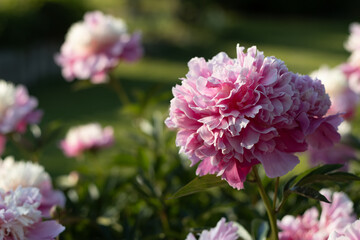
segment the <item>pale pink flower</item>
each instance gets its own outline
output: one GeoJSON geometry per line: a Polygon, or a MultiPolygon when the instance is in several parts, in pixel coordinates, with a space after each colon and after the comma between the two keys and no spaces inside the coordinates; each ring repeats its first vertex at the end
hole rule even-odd
{"type": "Polygon", "coordinates": [[[13,132],[24,132],[28,124],[38,123],[42,116],[42,112],[36,109],[38,105],[37,99],[28,95],[27,89],[21,85],[16,86],[9,82],[3,81],[5,80],[0,80],[0,135],[4,135],[13,132]]]}
{"type": "MultiPolygon", "coordinates": [[[[226,222],[225,218],[221,218],[219,222],[217,224],[215,228],[211,228],[210,230],[203,230],[199,235],[199,236],[198,240],[235,240],[239,238],[237,231],[238,231],[238,228],[231,222],[226,223],[226,222]]],[[[189,233],[186,239],[187,240],[196,240],[196,237],[191,233],[189,233]]]]}
{"type": "Polygon", "coordinates": [[[74,127],[69,130],[64,140],[61,141],[60,145],[66,156],[71,157],[75,157],[81,155],[85,151],[95,151],[101,149],[106,148],[112,145],[114,141],[114,135],[113,128],[109,126],[102,128],[100,124],[96,123],[90,123],[90,124],[74,127]]]}
{"type": "Polygon", "coordinates": [[[42,196],[40,205],[38,208],[42,213],[43,216],[50,217],[50,209],[54,206],[65,207],[65,198],[64,194],[60,191],[54,190],[52,184],[49,174],[45,171],[43,167],[37,164],[29,162],[21,161],[15,161],[13,157],[6,157],[4,160],[0,159],[0,189],[3,189],[5,191],[15,190],[18,186],[27,187],[33,187],[38,188],[42,196]]]}
{"type": "Polygon", "coordinates": [[[306,211],[304,215],[295,217],[290,215],[285,216],[281,221],[278,221],[278,225],[280,230],[279,235],[279,240],[327,240],[331,232],[336,231],[339,233],[343,233],[347,225],[355,221],[353,205],[352,201],[342,192],[332,192],[326,189],[320,191],[331,203],[320,202],[322,210],[319,219],[319,214],[317,208],[312,208],[306,211]]]}
{"type": "Polygon", "coordinates": [[[360,50],[360,24],[358,23],[354,23],[350,24],[350,35],[348,39],[344,45],[346,50],[347,49],[350,52],[360,50]]]}
{"type": "Polygon", "coordinates": [[[317,209],[314,207],[304,212],[302,216],[295,217],[290,215],[286,215],[281,221],[278,221],[278,227],[282,230],[279,234],[279,240],[314,240],[314,236],[319,230],[319,226],[318,221],[319,213],[317,209]]]}
{"type": "Polygon", "coordinates": [[[328,112],[329,115],[334,114],[341,113],[344,119],[349,119],[353,117],[355,113],[360,99],[358,95],[354,91],[350,89],[348,81],[346,77],[339,67],[331,69],[327,66],[323,66],[319,69],[311,73],[311,77],[319,79],[324,85],[327,93],[329,94],[331,102],[331,106],[328,112]]]}
{"type": "Polygon", "coordinates": [[[348,79],[350,88],[355,92],[360,95],[360,24],[358,23],[352,23],[350,26],[350,35],[346,43],[345,44],[345,48],[352,53],[351,54],[351,55],[347,62],[340,66],[345,75],[348,79]]]}
{"type": "Polygon", "coordinates": [[[331,203],[321,202],[321,208],[322,210],[319,222],[319,226],[322,231],[321,235],[325,240],[333,230],[339,232],[337,233],[342,233],[347,225],[355,221],[356,219],[354,214],[353,203],[344,192],[334,192],[334,193],[327,189],[324,189],[319,192],[332,202],[331,203]]]}
{"type": "Polygon", "coordinates": [[[125,23],[122,19],[116,18],[98,11],[86,13],[83,21],[73,24],[67,33],[65,41],[61,48],[61,52],[56,57],[56,61],[62,68],[62,73],[65,79],[71,82],[74,78],[83,79],[90,79],[94,83],[102,83],[107,81],[107,72],[117,66],[120,60],[128,61],[129,62],[138,60],[142,56],[143,50],[141,44],[141,38],[140,33],[129,34],[125,23]]]}
{"type": "Polygon", "coordinates": [[[347,225],[341,234],[336,231],[333,231],[330,235],[328,239],[329,240],[360,240],[360,219],[348,225],[347,225]]]}
{"type": "Polygon", "coordinates": [[[38,188],[27,188],[17,187],[15,190],[7,191],[0,190],[0,239],[9,240],[54,240],[65,228],[55,221],[42,221],[42,217],[41,213],[38,209],[41,203],[41,195],[38,188]]]}
{"type": "Polygon", "coordinates": [[[323,147],[330,146],[341,137],[335,130],[341,121],[340,117],[335,115],[324,117],[330,106],[330,101],[320,81],[312,79],[308,76],[298,75],[289,71],[282,61],[273,57],[266,57],[254,47],[248,49],[246,54],[243,47],[237,46],[237,59],[231,59],[224,53],[220,53],[207,62],[202,58],[193,58],[189,63],[189,73],[182,80],[182,84],[173,88],[174,99],[171,100],[170,115],[165,122],[168,127],[178,129],[176,144],[190,159],[194,167],[198,162],[197,175],[217,174],[227,181],[234,188],[241,189],[248,173],[255,164],[261,163],[264,167],[266,175],[272,178],[284,175],[295,167],[300,161],[293,153],[306,151],[309,143],[315,147],[323,147]]]}

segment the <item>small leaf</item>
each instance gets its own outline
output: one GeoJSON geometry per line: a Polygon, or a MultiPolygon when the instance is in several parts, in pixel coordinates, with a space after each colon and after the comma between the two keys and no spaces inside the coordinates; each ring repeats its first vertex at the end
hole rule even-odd
{"type": "Polygon", "coordinates": [[[309,187],[297,186],[294,187],[289,190],[294,193],[305,197],[310,198],[321,201],[325,202],[330,203],[326,197],[321,194],[321,193],[314,189],[309,187]]]}
{"type": "Polygon", "coordinates": [[[206,175],[201,177],[197,177],[180,189],[168,199],[173,199],[178,198],[189,195],[194,193],[203,191],[209,189],[209,188],[226,186],[229,184],[228,183],[215,175],[206,175]]]}
{"type": "Polygon", "coordinates": [[[254,240],[266,240],[267,235],[269,230],[269,226],[267,222],[263,220],[259,219],[254,219],[251,223],[251,230],[252,236],[254,240]]]}

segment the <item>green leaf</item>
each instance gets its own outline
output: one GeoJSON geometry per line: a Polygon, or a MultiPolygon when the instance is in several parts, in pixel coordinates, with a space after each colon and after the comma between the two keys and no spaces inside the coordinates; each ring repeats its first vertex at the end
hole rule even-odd
{"type": "Polygon", "coordinates": [[[326,181],[346,182],[347,181],[360,181],[360,177],[357,176],[353,174],[345,172],[334,172],[336,173],[332,173],[321,175],[315,175],[307,176],[309,177],[303,179],[296,184],[296,186],[303,186],[314,183],[326,181]]]}
{"type": "Polygon", "coordinates": [[[252,236],[254,240],[266,240],[267,235],[269,230],[269,226],[267,222],[261,219],[254,219],[251,223],[251,230],[252,236]]]}
{"type": "Polygon", "coordinates": [[[288,190],[291,192],[305,197],[310,198],[321,201],[325,202],[330,203],[326,197],[321,194],[321,193],[314,189],[309,187],[300,186],[296,186],[288,190]]]}
{"type": "Polygon", "coordinates": [[[296,175],[294,176],[287,181],[283,188],[283,192],[286,192],[290,187],[297,177],[299,175],[296,175]]]}
{"type": "Polygon", "coordinates": [[[201,177],[197,177],[180,189],[168,199],[173,199],[178,198],[189,195],[195,193],[207,190],[207,189],[215,187],[221,187],[226,186],[229,184],[228,183],[215,175],[206,175],[201,177]]]}
{"type": "MultiPolygon", "coordinates": [[[[318,167],[313,170],[312,170],[303,177],[297,181],[296,186],[301,186],[303,185],[302,182],[306,182],[308,178],[313,178],[314,175],[323,175],[331,172],[344,166],[341,164],[327,164],[320,167],[318,167]]],[[[302,176],[301,174],[300,176],[302,176]]]]}

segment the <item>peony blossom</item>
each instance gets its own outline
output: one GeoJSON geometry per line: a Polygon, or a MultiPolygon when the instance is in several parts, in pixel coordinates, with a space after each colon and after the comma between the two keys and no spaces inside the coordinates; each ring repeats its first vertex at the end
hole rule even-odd
{"type": "MultiPolygon", "coordinates": [[[[225,218],[221,218],[219,222],[217,224],[215,228],[211,228],[210,230],[205,230],[200,233],[199,236],[198,240],[235,240],[239,238],[237,231],[239,229],[231,222],[226,223],[226,222],[225,218]]],[[[189,233],[186,239],[187,240],[196,240],[196,237],[191,233],[189,233]]]]}
{"type": "Polygon", "coordinates": [[[350,89],[349,84],[346,78],[341,69],[337,67],[332,69],[326,66],[322,66],[319,70],[312,72],[311,75],[314,78],[320,79],[324,85],[327,93],[329,94],[331,102],[331,106],[329,110],[328,109],[328,114],[334,114],[341,113],[344,119],[349,119],[353,117],[356,111],[359,101],[359,97],[354,91],[350,89]]]}
{"type": "Polygon", "coordinates": [[[64,194],[60,191],[54,190],[52,186],[51,179],[49,175],[42,166],[34,163],[22,161],[15,161],[13,157],[6,157],[4,160],[0,159],[0,189],[7,191],[14,190],[20,186],[25,187],[33,187],[38,188],[42,196],[40,204],[38,208],[42,213],[43,216],[48,217],[50,216],[50,209],[56,205],[64,208],[65,202],[65,198],[64,194]]]}
{"type": "Polygon", "coordinates": [[[319,192],[332,202],[330,203],[321,202],[321,206],[322,210],[320,216],[318,211],[316,208],[312,208],[306,211],[303,216],[298,216],[296,217],[288,215],[284,217],[281,221],[278,221],[278,226],[281,231],[279,234],[279,240],[327,240],[331,232],[335,231],[339,233],[343,233],[346,226],[355,221],[353,203],[347,196],[347,195],[341,192],[332,192],[326,189],[324,189],[319,192]]]}
{"type": "Polygon", "coordinates": [[[115,18],[109,15],[105,15],[101,12],[96,11],[86,13],[83,21],[73,24],[67,33],[65,41],[61,48],[60,54],[55,57],[56,63],[62,67],[62,73],[65,79],[71,82],[74,78],[83,79],[90,79],[94,83],[102,83],[107,81],[107,72],[117,66],[120,60],[128,61],[129,62],[138,60],[142,55],[141,37],[140,33],[135,33],[131,36],[127,31],[127,27],[125,23],[122,19],[115,18]]]}
{"type": "Polygon", "coordinates": [[[38,209],[41,203],[41,194],[37,188],[23,188],[19,186],[15,190],[7,191],[0,190],[0,239],[9,240],[54,240],[65,228],[55,221],[42,221],[41,213],[38,209]]]}
{"type": "Polygon", "coordinates": [[[237,46],[237,59],[231,59],[224,53],[220,53],[207,62],[202,58],[194,58],[188,63],[189,71],[186,77],[182,79],[182,84],[173,88],[174,97],[171,101],[170,115],[165,122],[169,128],[178,129],[176,145],[180,147],[180,152],[184,153],[190,158],[192,167],[197,164],[197,175],[216,174],[224,179],[234,188],[241,189],[248,173],[254,165],[261,163],[265,170],[266,175],[272,178],[284,175],[291,170],[299,163],[299,159],[293,153],[306,151],[309,144],[317,148],[330,146],[341,138],[336,129],[342,120],[338,115],[325,116],[331,104],[323,86],[319,80],[314,80],[309,77],[290,72],[281,60],[271,57],[266,57],[254,47],[248,49],[246,54],[243,47],[237,46]]]}
{"type": "Polygon", "coordinates": [[[93,150],[97,150],[108,147],[112,145],[114,141],[114,137],[113,128],[109,126],[103,128],[97,123],[90,123],[90,124],[74,127],[69,130],[64,140],[61,141],[60,145],[66,156],[71,157],[75,157],[81,155],[85,151],[93,150]]]}
{"type": "Polygon", "coordinates": [[[329,237],[328,240],[360,240],[360,219],[346,226],[342,234],[335,231],[332,232],[329,237]]]}
{"type": "Polygon", "coordinates": [[[42,116],[42,112],[36,109],[38,104],[37,99],[28,95],[27,89],[21,85],[16,86],[11,83],[0,79],[0,154],[4,150],[6,139],[5,135],[14,132],[19,132],[21,133],[25,131],[28,124],[33,124],[39,122],[42,116]]]}

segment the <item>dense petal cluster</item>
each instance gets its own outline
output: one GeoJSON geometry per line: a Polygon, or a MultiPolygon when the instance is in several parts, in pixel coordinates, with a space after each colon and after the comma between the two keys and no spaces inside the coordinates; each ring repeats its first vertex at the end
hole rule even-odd
{"type": "MultiPolygon", "coordinates": [[[[210,230],[205,230],[200,233],[199,236],[198,240],[235,240],[239,238],[237,231],[238,231],[238,228],[231,222],[226,223],[226,222],[225,218],[221,218],[219,222],[217,224],[215,228],[211,228],[210,230]]],[[[191,233],[189,233],[186,239],[187,240],[196,240],[197,238],[191,233]]]]}
{"type": "Polygon", "coordinates": [[[360,219],[346,226],[343,232],[344,233],[338,233],[337,231],[333,231],[330,235],[328,239],[329,240],[359,240],[360,238],[360,219]]]}
{"type": "Polygon", "coordinates": [[[334,114],[341,113],[344,119],[349,119],[353,117],[356,111],[357,106],[359,102],[359,97],[350,87],[345,75],[338,67],[331,69],[327,66],[323,66],[316,71],[312,72],[310,75],[314,78],[320,79],[324,85],[327,93],[329,94],[331,102],[331,106],[329,110],[328,109],[328,114],[334,114]]]}
{"type": "Polygon", "coordinates": [[[296,74],[289,71],[282,61],[273,57],[266,57],[254,47],[248,49],[246,54],[243,47],[237,46],[237,59],[231,59],[224,53],[220,53],[207,62],[202,58],[194,58],[188,63],[189,71],[186,77],[182,79],[182,84],[173,88],[174,97],[171,101],[170,114],[165,123],[170,128],[178,129],[176,144],[190,159],[193,165],[199,163],[197,170],[197,175],[217,174],[228,181],[231,186],[241,189],[248,173],[253,165],[261,163],[264,167],[267,176],[272,177],[282,176],[294,168],[300,160],[293,153],[306,151],[309,143],[315,147],[323,147],[330,146],[341,137],[335,130],[342,120],[338,115],[325,116],[331,104],[323,86],[319,80],[313,80],[309,76],[296,74]]]}
{"type": "Polygon", "coordinates": [[[330,203],[321,202],[321,206],[322,210],[320,216],[318,211],[315,207],[308,210],[301,216],[296,217],[288,215],[284,217],[281,221],[278,221],[278,225],[280,230],[279,237],[280,240],[326,240],[333,231],[340,233],[344,233],[347,225],[353,223],[355,219],[353,206],[353,202],[347,197],[347,195],[341,192],[331,192],[328,190],[324,189],[320,192],[332,202],[330,203]]]}
{"type": "Polygon", "coordinates": [[[41,194],[37,188],[27,188],[17,187],[15,190],[7,191],[0,190],[0,239],[9,240],[54,240],[65,228],[54,220],[47,221],[42,221],[42,215],[38,208],[41,204],[41,194]]]}
{"type": "Polygon", "coordinates": [[[121,19],[115,18],[109,15],[105,15],[100,11],[86,13],[83,21],[73,24],[67,33],[65,41],[61,48],[61,53],[56,56],[56,61],[62,68],[62,74],[69,82],[75,78],[82,79],[90,79],[94,83],[102,83],[107,81],[107,72],[118,64],[121,59],[129,62],[138,60],[142,56],[143,50],[141,44],[141,37],[140,33],[128,34],[125,22],[121,19]]]}
{"type": "Polygon", "coordinates": [[[341,68],[344,73],[348,79],[350,88],[354,91],[359,94],[360,92],[360,24],[358,23],[354,23],[350,25],[350,35],[347,42],[345,44],[345,48],[352,53],[351,54],[351,55],[347,62],[342,65],[341,68]]]}
{"type": "Polygon", "coordinates": [[[85,151],[94,151],[111,146],[114,141],[114,135],[113,128],[109,126],[102,128],[100,124],[96,123],[90,123],[90,124],[74,127],[69,130],[64,140],[62,140],[60,146],[66,156],[71,157],[75,157],[81,155],[85,151]]]}
{"type": "Polygon", "coordinates": [[[13,157],[8,157],[4,159],[5,160],[0,159],[0,189],[3,189],[5,191],[15,190],[18,186],[27,187],[33,187],[38,188],[42,196],[40,204],[38,208],[42,213],[43,216],[50,217],[50,209],[55,205],[59,206],[64,207],[65,203],[65,199],[64,194],[60,191],[54,190],[52,185],[50,176],[44,169],[42,166],[30,162],[20,161],[15,161],[13,157]]]}

